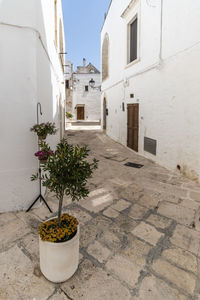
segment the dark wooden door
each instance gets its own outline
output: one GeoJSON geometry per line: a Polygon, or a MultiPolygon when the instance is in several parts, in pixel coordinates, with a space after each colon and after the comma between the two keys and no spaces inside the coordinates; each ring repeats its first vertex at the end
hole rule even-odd
{"type": "Polygon", "coordinates": [[[137,152],[138,152],[138,143],[139,125],[139,104],[128,104],[127,107],[127,146],[137,152]]]}
{"type": "Polygon", "coordinates": [[[84,120],[84,107],[77,107],[77,120],[84,120]]]}

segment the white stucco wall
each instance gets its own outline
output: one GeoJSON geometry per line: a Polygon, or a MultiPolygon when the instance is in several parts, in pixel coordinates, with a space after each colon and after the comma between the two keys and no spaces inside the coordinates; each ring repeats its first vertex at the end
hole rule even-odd
{"type": "MultiPolygon", "coordinates": [[[[64,93],[63,74],[58,54],[54,42],[54,3],[48,2],[44,0],[31,0],[27,1],[23,0],[16,1],[10,0],[2,0],[0,3],[0,53],[0,66],[1,70],[0,75],[0,102],[1,106],[0,129],[1,144],[0,151],[0,212],[27,209],[39,192],[39,186],[38,182],[30,182],[30,176],[37,171],[38,166],[38,162],[34,155],[37,150],[37,138],[35,134],[30,132],[30,128],[37,122],[37,117],[36,112],[37,102],[41,102],[43,115],[40,118],[40,122],[55,122],[58,128],[60,124],[59,113],[59,96],[64,107],[64,93]]],[[[59,140],[60,136],[59,131],[56,136],[51,136],[47,140],[54,147],[59,140]]],[[[62,16],[62,12],[61,1],[58,1],[58,21],[62,16]]]]}
{"type": "Polygon", "coordinates": [[[85,106],[85,120],[88,121],[99,121],[101,117],[101,93],[99,89],[94,89],[89,86],[89,82],[92,78],[95,82],[95,87],[100,87],[101,81],[100,83],[101,78],[101,74],[96,74],[90,73],[92,74],[74,74],[74,79],[76,80],[76,84],[74,85],[72,99],[73,106],[72,109],[72,113],[74,117],[74,120],[76,120],[77,114],[76,106],[81,104],[85,106]],[[85,91],[85,86],[88,86],[89,91],[85,91]]]}
{"type": "Polygon", "coordinates": [[[68,81],[68,87],[67,89],[65,85],[65,89],[66,95],[65,108],[65,112],[69,112],[72,113],[72,103],[73,85],[73,63],[72,65],[71,61],[66,61],[65,64],[65,81],[68,81]]]}
{"type": "Polygon", "coordinates": [[[200,88],[199,82],[200,70],[198,65],[200,46],[199,34],[200,28],[200,4],[198,0],[193,1],[185,0],[180,3],[172,0],[163,1],[162,18],[161,17],[161,0],[138,1],[128,10],[125,16],[121,17],[130,1],[113,0],[101,34],[102,41],[107,32],[109,36],[109,76],[102,84],[102,105],[105,96],[109,113],[107,120],[107,134],[123,144],[127,145],[127,109],[122,112],[122,101],[126,107],[128,103],[139,103],[139,153],[172,170],[176,170],[177,165],[181,165],[181,170],[184,174],[193,179],[200,179],[200,162],[199,158],[200,148],[200,135],[199,118],[200,104],[199,100],[200,88]],[[137,12],[139,19],[139,61],[134,64],[127,65],[127,25],[137,12]],[[144,151],[144,136],[157,140],[157,156],[144,151]],[[130,98],[130,93],[134,93],[134,98],[130,98]]]}

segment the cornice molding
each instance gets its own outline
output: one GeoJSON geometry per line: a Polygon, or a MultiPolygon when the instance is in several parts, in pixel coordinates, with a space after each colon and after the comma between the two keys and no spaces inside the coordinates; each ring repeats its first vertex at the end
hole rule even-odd
{"type": "Polygon", "coordinates": [[[135,4],[137,1],[138,0],[131,0],[129,4],[126,9],[125,9],[121,15],[121,18],[125,18],[130,10],[135,4]]]}

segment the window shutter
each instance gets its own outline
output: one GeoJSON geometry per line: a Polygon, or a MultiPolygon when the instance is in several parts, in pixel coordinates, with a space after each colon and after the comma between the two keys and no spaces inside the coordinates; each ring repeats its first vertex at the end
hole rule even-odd
{"type": "Polygon", "coordinates": [[[137,17],[132,24],[130,26],[130,62],[131,62],[137,59],[137,17]]]}

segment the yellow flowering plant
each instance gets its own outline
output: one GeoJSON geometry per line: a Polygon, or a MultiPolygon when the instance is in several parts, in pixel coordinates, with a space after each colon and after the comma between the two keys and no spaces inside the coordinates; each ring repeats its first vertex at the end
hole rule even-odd
{"type": "Polygon", "coordinates": [[[49,220],[41,224],[39,228],[39,232],[40,236],[43,241],[54,242],[56,243],[68,241],[69,240],[75,236],[77,230],[78,220],[74,217],[67,214],[63,214],[61,217],[61,223],[59,227],[58,224],[58,220],[56,219],[49,220]]]}

